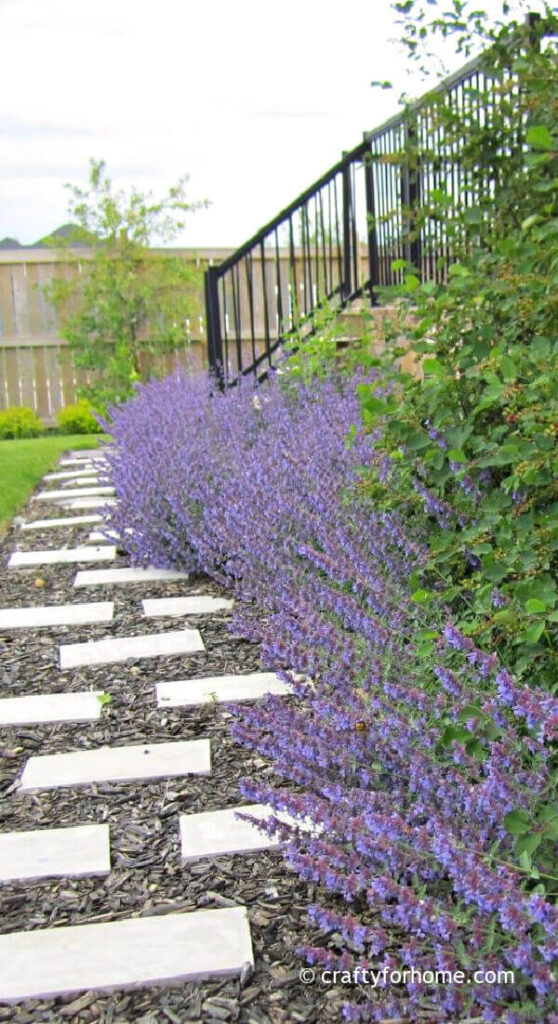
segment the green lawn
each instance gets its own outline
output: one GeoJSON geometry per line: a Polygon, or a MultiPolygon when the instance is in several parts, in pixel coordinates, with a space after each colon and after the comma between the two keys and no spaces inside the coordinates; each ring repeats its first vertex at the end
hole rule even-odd
{"type": "Polygon", "coordinates": [[[45,473],[54,468],[61,454],[69,449],[96,448],[102,435],[57,435],[28,439],[0,441],[0,532],[4,531],[10,519],[26,501],[45,473]]]}

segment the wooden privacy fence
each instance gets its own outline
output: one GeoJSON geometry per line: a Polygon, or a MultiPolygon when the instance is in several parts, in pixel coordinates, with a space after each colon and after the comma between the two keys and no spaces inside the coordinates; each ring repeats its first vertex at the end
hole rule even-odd
{"type": "MultiPolygon", "coordinates": [[[[87,250],[72,253],[72,260],[65,260],[58,252],[44,248],[17,248],[0,250],[0,410],[9,406],[29,406],[47,423],[54,421],[57,411],[77,400],[79,389],[94,380],[94,373],[74,367],[69,347],[60,334],[60,325],[56,312],[43,295],[42,288],[56,278],[80,274],[88,258],[87,250]]],[[[192,293],[192,316],[184,325],[184,348],[155,357],[147,350],[140,355],[140,366],[146,377],[152,372],[167,373],[179,366],[206,367],[205,326],[201,287],[198,293],[192,293]]],[[[173,256],[181,256],[192,265],[206,266],[228,254],[230,250],[205,250],[201,253],[190,249],[169,250],[173,256]]]]}
{"type": "MultiPolygon", "coordinates": [[[[41,248],[18,248],[11,250],[0,250],[0,410],[9,406],[29,406],[47,423],[54,421],[57,411],[76,400],[79,389],[92,381],[93,373],[73,367],[70,349],[60,335],[60,327],[55,309],[46,301],[41,289],[54,278],[80,273],[87,260],[86,250],[70,263],[53,250],[41,248]]],[[[167,374],[180,365],[193,370],[207,367],[206,329],[202,284],[198,293],[192,294],[193,314],[185,326],[184,348],[155,357],[146,350],[139,359],[145,377],[154,372],[167,374]]],[[[250,305],[250,295],[242,288],[235,301],[241,305],[236,310],[245,322],[250,318],[254,332],[243,336],[241,343],[248,357],[263,348],[269,327],[263,302],[250,305]]],[[[231,254],[231,249],[172,249],[164,251],[202,267],[217,265],[231,254]]],[[[272,281],[277,254],[265,251],[261,271],[264,278],[272,281]]],[[[287,274],[292,254],[287,247],[279,249],[279,260],[287,274]]],[[[303,250],[296,248],[295,257],[302,278],[303,250]]],[[[236,316],[233,309],[225,308],[226,324],[236,316]]],[[[361,258],[364,264],[367,249],[361,245],[361,258]]],[[[254,255],[254,263],[261,262],[261,255],[254,255]]]]}

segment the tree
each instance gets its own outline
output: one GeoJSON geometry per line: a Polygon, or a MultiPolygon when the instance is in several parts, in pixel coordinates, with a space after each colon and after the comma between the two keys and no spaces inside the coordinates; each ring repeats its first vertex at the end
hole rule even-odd
{"type": "Polygon", "coordinates": [[[84,189],[70,184],[65,186],[70,191],[69,214],[75,227],[63,241],[64,265],[74,265],[75,271],[66,277],[58,277],[44,287],[44,294],[56,309],[61,321],[61,335],[68,341],[74,366],[96,372],[93,385],[82,389],[82,394],[99,407],[124,400],[132,394],[135,382],[141,378],[140,353],[150,353],[155,356],[184,347],[188,340],[186,320],[193,312],[195,295],[201,290],[201,272],[176,255],[151,248],[155,242],[171,242],[184,227],[184,214],[206,204],[187,202],[185,192],[186,178],[181,178],[161,200],[148,193],[116,191],[107,175],[104,162],[91,159],[88,187],[84,189]],[[73,251],[72,246],[85,244],[88,248],[87,256],[73,251]]]}

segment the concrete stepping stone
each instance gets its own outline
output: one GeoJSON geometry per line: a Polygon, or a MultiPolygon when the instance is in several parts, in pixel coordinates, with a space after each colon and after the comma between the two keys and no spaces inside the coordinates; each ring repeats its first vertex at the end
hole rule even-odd
{"type": "Polygon", "coordinates": [[[112,621],[114,613],[114,602],[92,602],[73,605],[69,604],[16,608],[0,608],[0,629],[29,628],[38,628],[48,626],[58,626],[95,623],[112,621]]]}
{"type": "Polygon", "coordinates": [[[65,877],[104,876],[110,872],[110,849],[109,826],[105,824],[87,824],[89,825],[9,833],[0,835],[0,883],[50,877],[65,877]]]}
{"type": "Polygon", "coordinates": [[[26,763],[18,791],[26,792],[63,787],[75,787],[104,782],[129,782],[150,779],[175,777],[190,774],[209,774],[211,767],[210,742],[206,739],[115,747],[107,746],[95,749],[74,751],[60,754],[31,756],[26,763]]]}
{"type": "Polygon", "coordinates": [[[229,977],[239,975],[244,967],[254,964],[249,923],[245,906],[135,918],[105,923],[60,927],[7,934],[0,937],[0,1000],[11,1003],[30,998],[49,998],[91,990],[106,992],[157,985],[171,985],[213,977],[229,977]]]}
{"type": "Polygon", "coordinates": [[[96,468],[91,467],[86,469],[62,471],[47,474],[43,477],[43,481],[72,480],[78,481],[99,472],[96,468]]]}
{"type": "Polygon", "coordinates": [[[61,488],[69,492],[74,493],[73,489],[84,486],[93,486],[102,485],[99,475],[97,473],[93,474],[88,474],[75,480],[62,481],[61,488]]]}
{"type": "MultiPolygon", "coordinates": [[[[73,457],[67,457],[69,458],[60,459],[58,464],[65,467],[69,467],[71,466],[78,470],[85,466],[89,466],[94,465],[89,457],[85,459],[73,457]]],[[[97,461],[94,463],[97,464],[97,461]]]]}
{"type": "Polygon", "coordinates": [[[82,691],[31,695],[0,699],[0,726],[8,726],[36,724],[44,724],[54,722],[79,722],[99,719],[102,711],[102,703],[103,691],[82,691]]]}
{"type": "Polygon", "coordinates": [[[25,530],[41,529],[91,524],[102,522],[103,518],[100,514],[96,513],[88,515],[59,517],[50,519],[41,519],[30,522],[23,523],[20,529],[25,530]]]}
{"type": "Polygon", "coordinates": [[[93,546],[47,550],[19,551],[13,553],[8,562],[8,568],[21,568],[33,566],[60,564],[69,564],[96,561],[94,562],[114,560],[116,556],[116,547],[112,545],[93,546]]]}
{"type": "Polygon", "coordinates": [[[208,857],[213,857],[229,854],[240,854],[278,848],[281,842],[275,837],[268,836],[249,821],[239,819],[236,815],[239,810],[256,818],[267,820],[274,812],[276,817],[286,817],[272,810],[269,806],[260,804],[215,811],[180,815],[179,820],[182,864],[208,857]]]}
{"type": "Polygon", "coordinates": [[[103,446],[91,449],[85,449],[71,450],[69,453],[69,457],[76,458],[90,458],[94,459],[105,458],[107,452],[111,452],[114,451],[114,446],[103,445],[103,446]]]}
{"type": "Polygon", "coordinates": [[[252,822],[237,817],[238,812],[256,818],[267,822],[272,816],[284,824],[298,828],[307,833],[317,836],[324,832],[323,824],[316,825],[309,817],[295,818],[287,812],[274,810],[270,805],[254,804],[222,810],[180,815],[179,820],[181,847],[181,860],[183,864],[203,858],[246,853],[271,849],[278,849],[281,843],[277,836],[270,836],[261,830],[252,822]]]}
{"type": "Polygon", "coordinates": [[[58,501],[57,504],[61,507],[71,510],[88,509],[98,509],[107,506],[113,506],[117,504],[117,500],[114,498],[108,497],[102,500],[94,498],[80,498],[72,499],[70,498],[66,501],[58,501]]]}
{"type": "Polygon", "coordinates": [[[194,595],[183,597],[142,600],[143,611],[144,617],[155,617],[211,614],[231,610],[233,606],[233,600],[206,595],[194,595]]]}
{"type": "Polygon", "coordinates": [[[215,702],[237,702],[258,700],[271,693],[282,696],[292,693],[291,688],[273,673],[260,672],[241,675],[229,675],[164,682],[156,684],[157,704],[162,707],[190,706],[215,702]]]}
{"type": "Polygon", "coordinates": [[[108,530],[104,533],[100,531],[93,531],[89,533],[88,542],[93,543],[101,543],[107,541],[108,538],[119,542],[121,538],[119,532],[112,530],[108,530]]]}
{"type": "Polygon", "coordinates": [[[198,629],[185,629],[177,631],[121,637],[113,637],[101,640],[60,646],[60,668],[64,670],[81,667],[123,662],[129,659],[157,657],[194,653],[206,650],[198,629]]]}
{"type": "Polygon", "coordinates": [[[69,494],[68,490],[60,489],[44,490],[33,496],[33,500],[40,501],[55,502],[59,500],[63,501],[80,497],[96,497],[114,495],[114,488],[110,486],[101,486],[97,487],[89,487],[77,488],[69,494]]]}
{"type": "Polygon", "coordinates": [[[188,574],[174,570],[168,570],[152,568],[141,568],[120,568],[108,570],[97,570],[81,571],[77,573],[74,582],[74,587],[145,582],[168,581],[174,581],[180,579],[189,579],[188,574]]]}

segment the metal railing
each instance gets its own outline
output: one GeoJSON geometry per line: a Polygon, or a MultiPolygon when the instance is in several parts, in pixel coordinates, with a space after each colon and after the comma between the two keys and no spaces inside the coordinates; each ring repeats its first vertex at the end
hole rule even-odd
{"type": "MultiPolygon", "coordinates": [[[[510,66],[500,65],[498,80],[482,54],[425,96],[371,132],[326,173],[221,264],[207,268],[205,290],[209,364],[222,386],[236,383],[243,375],[265,376],[285,345],[313,331],[317,313],[326,307],[341,308],[362,295],[373,305],[378,301],[377,289],[399,283],[402,263],[411,264],[423,281],[443,278],[454,244],[449,226],[458,208],[475,206],[483,194],[493,193],[503,163],[522,153],[525,125],[518,114],[517,83],[510,66]],[[485,162],[468,153],[468,127],[490,131],[496,115],[505,128],[500,144],[492,138],[485,162]],[[432,194],[444,190],[447,216],[443,219],[425,216],[432,194]],[[488,106],[482,104],[482,96],[488,91],[494,99],[488,106]],[[452,132],[452,111],[458,127],[452,132]]],[[[541,27],[535,16],[529,16],[532,46],[553,28],[541,27]]]]}

